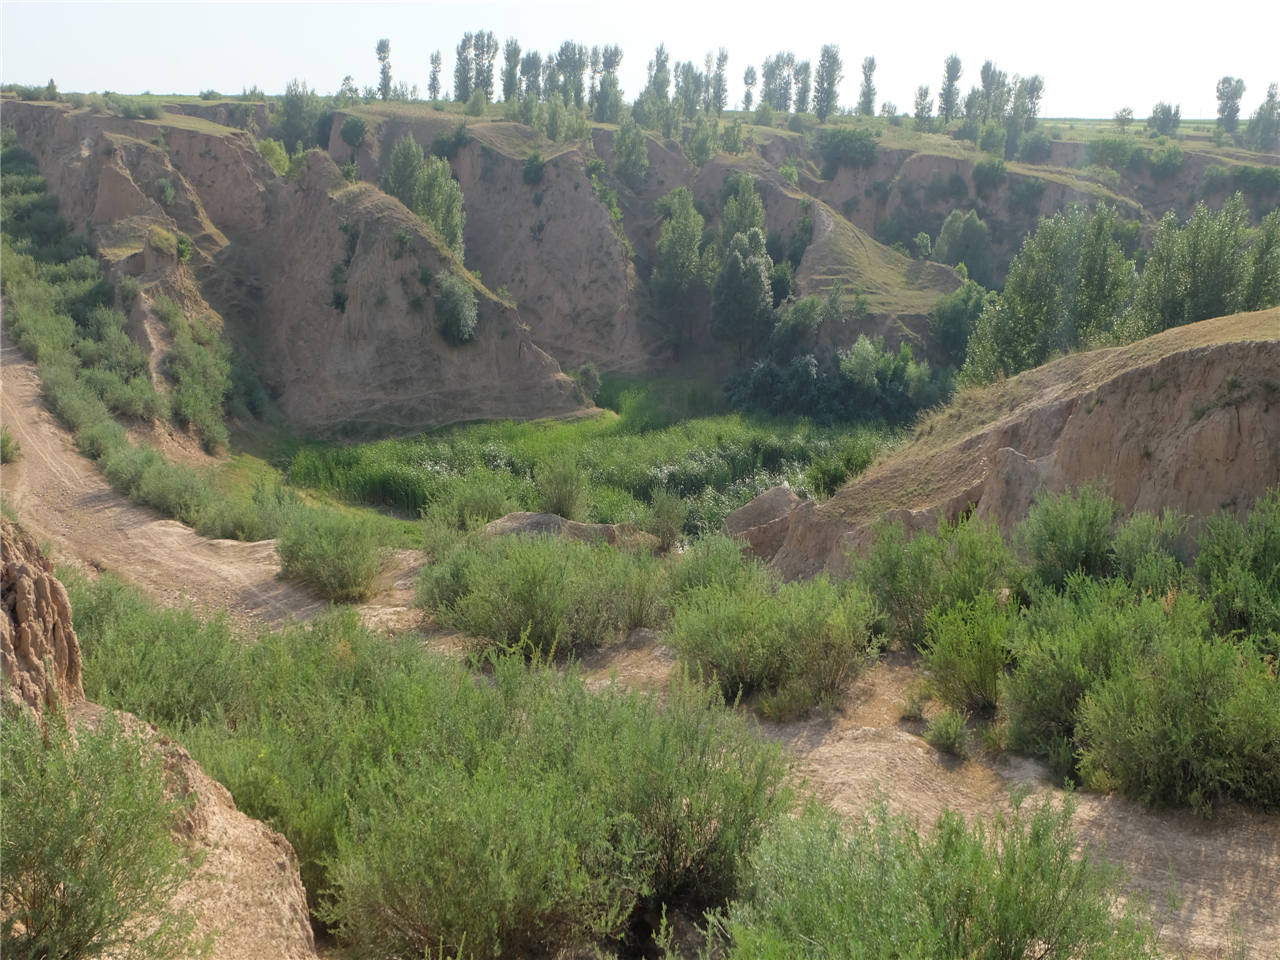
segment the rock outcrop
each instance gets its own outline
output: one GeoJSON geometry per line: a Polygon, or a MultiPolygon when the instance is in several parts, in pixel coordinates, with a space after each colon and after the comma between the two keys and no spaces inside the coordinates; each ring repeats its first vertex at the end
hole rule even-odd
{"type": "Polygon", "coordinates": [[[803,502],[778,521],[786,529],[769,562],[789,579],[848,568],[848,553],[866,548],[876,523],[886,516],[901,520],[909,533],[934,528],[940,519],[954,520],[970,512],[994,521],[1006,534],[1022,519],[1041,488],[1056,492],[1101,480],[1125,513],[1175,509],[1199,518],[1223,511],[1244,515],[1259,495],[1280,482],[1280,308],[1214,319],[1174,329],[1130,345],[1068,356],[1013,378],[959,395],[954,403],[920,424],[913,441],[821,503],[803,502]]]}
{"type": "Polygon", "coordinates": [[[784,541],[790,522],[790,514],[804,502],[789,486],[782,485],[766,491],[728,515],[722,525],[721,533],[744,542],[747,555],[756,559],[768,560],[776,553],[784,541]]]}
{"type": "Polygon", "coordinates": [[[3,672],[5,701],[20,701],[38,712],[56,704],[66,708],[84,700],[80,649],[73,629],[70,606],[66,591],[54,575],[52,564],[44,557],[37,544],[6,518],[1,521],[0,550],[0,593],[3,610],[0,620],[0,666],[3,672]]]}

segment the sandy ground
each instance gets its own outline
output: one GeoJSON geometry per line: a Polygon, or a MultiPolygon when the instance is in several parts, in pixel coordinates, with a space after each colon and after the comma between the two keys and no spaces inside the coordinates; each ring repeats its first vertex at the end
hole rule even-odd
{"type": "MultiPolygon", "coordinates": [[[[71,558],[125,575],[163,603],[190,602],[209,611],[226,610],[243,626],[276,625],[313,616],[327,607],[298,587],[278,579],[273,544],[209,540],[114,493],[40,401],[37,371],[6,338],[3,343],[2,421],[22,445],[23,459],[0,472],[0,489],[27,529],[50,545],[56,558],[71,558]]],[[[1228,807],[1208,822],[1186,812],[1153,812],[1120,798],[1078,794],[1076,825],[1082,841],[1127,871],[1132,891],[1149,899],[1164,943],[1173,953],[1205,958],[1244,956],[1264,960],[1280,957],[1280,818],[1228,807]]],[[[1010,790],[1022,787],[1034,796],[1060,794],[1037,764],[1017,757],[975,758],[961,762],[941,756],[921,739],[922,724],[898,720],[898,703],[920,672],[912,656],[892,652],[859,679],[836,715],[786,724],[761,724],[764,733],[786,746],[797,758],[797,774],[815,794],[842,812],[857,814],[882,795],[892,809],[928,823],[946,806],[970,816],[986,816],[1008,807],[1010,790]]],[[[589,684],[616,682],[647,689],[661,689],[675,659],[651,631],[637,631],[625,642],[593,656],[581,664],[589,684]]],[[[412,606],[415,557],[399,553],[377,597],[361,611],[367,623],[396,630],[415,629],[420,621],[412,606]]],[[[430,646],[457,650],[459,637],[427,637],[430,646]]]]}
{"type": "MultiPolygon", "coordinates": [[[[203,538],[182,524],[117,494],[93,464],[77,452],[70,436],[41,399],[38,372],[5,334],[1,342],[0,420],[21,445],[22,459],[0,469],[0,495],[15,509],[26,529],[48,546],[59,563],[71,560],[95,568],[105,568],[129,580],[166,605],[190,604],[206,612],[227,611],[239,626],[253,630],[308,619],[328,609],[326,604],[301,587],[278,578],[278,561],[273,540],[254,543],[203,538]]],[[[417,620],[412,606],[414,577],[420,561],[412,551],[398,551],[382,581],[378,594],[361,611],[370,625],[404,627],[417,620]]]]}

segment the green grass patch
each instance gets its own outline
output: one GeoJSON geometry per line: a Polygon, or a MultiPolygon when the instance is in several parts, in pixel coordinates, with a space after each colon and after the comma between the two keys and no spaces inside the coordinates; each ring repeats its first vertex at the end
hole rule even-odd
{"type": "Polygon", "coordinates": [[[19,442],[13,436],[6,427],[0,425],[0,463],[12,463],[21,459],[22,454],[19,442]]]}

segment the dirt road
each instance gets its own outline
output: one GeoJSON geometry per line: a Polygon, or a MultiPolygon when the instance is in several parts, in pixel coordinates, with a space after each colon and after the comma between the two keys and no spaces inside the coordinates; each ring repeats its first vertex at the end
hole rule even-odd
{"type": "Polygon", "coordinates": [[[243,627],[273,626],[313,616],[328,606],[294,584],[277,579],[278,564],[273,541],[250,543],[202,538],[187,527],[116,494],[92,463],[77,452],[70,435],[43,404],[36,367],[25,359],[6,333],[0,341],[0,420],[21,445],[22,459],[0,469],[0,491],[30,533],[50,545],[56,559],[72,558],[126,577],[164,604],[188,602],[207,611],[227,610],[243,627]]]}

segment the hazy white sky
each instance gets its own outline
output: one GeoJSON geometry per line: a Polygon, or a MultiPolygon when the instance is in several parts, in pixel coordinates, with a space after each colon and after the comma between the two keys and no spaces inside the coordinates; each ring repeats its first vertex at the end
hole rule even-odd
{"type": "Polygon", "coordinates": [[[1256,0],[1211,11],[1206,4],[1165,3],[1086,0],[1051,5],[1022,0],[972,2],[711,3],[663,0],[617,3],[556,0],[517,2],[193,2],[2,2],[3,56],[0,75],[5,82],[42,83],[53,77],[62,91],[193,93],[212,87],[227,94],[257,84],[269,93],[281,92],[289,78],[300,77],[322,92],[333,92],[347,73],[361,86],[377,83],[376,41],[390,38],[393,78],[426,88],[431,51],[444,53],[443,85],[450,89],[455,46],[464,31],[492,30],[500,41],[514,35],[525,49],[553,51],[566,39],[587,45],[616,43],[625,50],[620,75],[625,98],[631,100],[644,84],[645,67],[658,43],[665,43],[673,61],[691,59],[700,65],[707,50],[727,47],[733,106],[741,101],[743,68],[780,49],[815,62],[823,43],[838,43],[845,65],[840,104],[856,101],[862,58],[875,56],[877,97],[909,110],[917,84],[928,83],[935,98],[945,56],[955,51],[963,60],[962,92],[977,83],[980,64],[989,58],[1010,75],[1040,73],[1046,80],[1042,117],[1107,117],[1126,104],[1143,118],[1158,99],[1181,104],[1184,118],[1216,116],[1215,84],[1226,73],[1246,80],[1242,115],[1253,112],[1270,82],[1280,81],[1280,5],[1256,0]]]}

